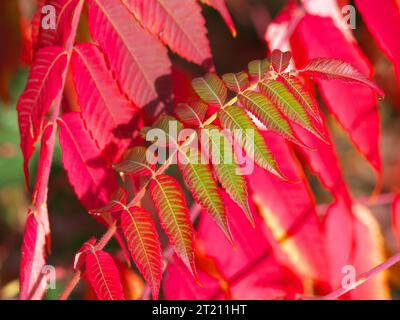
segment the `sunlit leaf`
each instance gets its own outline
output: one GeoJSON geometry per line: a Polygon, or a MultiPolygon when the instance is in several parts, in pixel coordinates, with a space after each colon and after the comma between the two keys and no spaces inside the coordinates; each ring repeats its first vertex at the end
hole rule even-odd
{"type": "Polygon", "coordinates": [[[216,172],[217,177],[222,186],[234,201],[239,205],[246,215],[251,223],[255,224],[248,203],[248,195],[246,182],[242,174],[231,145],[226,137],[221,133],[220,128],[214,125],[210,125],[204,128],[204,131],[208,138],[207,145],[202,145],[203,150],[205,148],[212,149],[207,151],[211,160],[212,165],[216,172]]]}
{"type": "Polygon", "coordinates": [[[121,217],[121,227],[128,245],[129,250],[136,265],[150,286],[154,299],[158,299],[160,285],[162,274],[162,260],[160,244],[153,220],[147,211],[138,207],[124,207],[121,217]]]}
{"type": "Polygon", "coordinates": [[[236,93],[239,93],[246,89],[249,85],[249,83],[248,74],[244,72],[241,72],[237,73],[231,73],[225,74],[222,76],[223,80],[228,88],[232,91],[236,93]]]}
{"type": "Polygon", "coordinates": [[[182,151],[179,155],[181,159],[178,163],[179,168],[196,201],[211,215],[222,230],[227,238],[232,242],[232,238],[230,232],[227,218],[223,203],[220,195],[217,183],[214,179],[212,170],[208,164],[202,163],[201,155],[195,152],[188,154],[182,151]]]}
{"type": "Polygon", "coordinates": [[[128,6],[141,23],[145,29],[157,36],[174,51],[186,59],[200,65],[206,63],[210,64],[211,54],[208,41],[206,34],[205,21],[201,13],[201,8],[196,2],[196,0],[186,0],[183,6],[181,0],[170,0],[166,1],[162,0],[123,0],[128,6]]]}
{"type": "Polygon", "coordinates": [[[194,259],[194,234],[188,210],[183,192],[176,180],[168,175],[165,174],[154,177],[150,185],[150,193],[151,197],[159,215],[162,227],[168,235],[169,239],[177,254],[182,260],[196,279],[196,269],[194,259]]]}
{"type": "Polygon", "coordinates": [[[305,109],[314,119],[320,123],[322,123],[322,118],[320,114],[319,107],[313,96],[305,89],[297,78],[289,76],[284,74],[278,80],[282,81],[289,90],[296,98],[305,109]]]}
{"type": "Polygon", "coordinates": [[[265,78],[269,69],[270,65],[270,62],[266,59],[262,60],[257,60],[251,61],[248,65],[248,69],[250,77],[253,80],[259,82],[265,78]]]}
{"type": "Polygon", "coordinates": [[[277,73],[281,73],[285,71],[288,67],[291,59],[291,53],[289,52],[283,52],[278,49],[276,49],[272,51],[271,58],[271,63],[272,67],[277,73]]]}
{"type": "Polygon", "coordinates": [[[322,140],[325,140],[321,134],[315,127],[310,117],[303,107],[296,99],[290,91],[280,82],[273,80],[269,80],[271,81],[266,81],[259,84],[259,87],[262,93],[268,97],[280,110],[284,114],[291,120],[301,126],[305,129],[309,131],[322,140]]]}
{"type": "Polygon", "coordinates": [[[194,89],[201,99],[208,104],[222,107],[225,103],[227,96],[227,89],[224,83],[217,75],[209,73],[204,76],[205,77],[196,78],[192,80],[192,85],[194,89]]]}
{"type": "Polygon", "coordinates": [[[204,120],[207,110],[207,105],[200,101],[189,103],[181,103],[177,105],[174,111],[177,117],[184,123],[190,126],[200,126],[204,120]]]}
{"type": "Polygon", "coordinates": [[[244,110],[236,106],[229,106],[218,112],[218,116],[224,128],[230,131],[234,136],[236,142],[240,144],[246,152],[249,157],[255,160],[256,163],[261,167],[269,171],[280,178],[285,179],[280,170],[265,142],[261,135],[249,116],[248,116],[244,110]]]}

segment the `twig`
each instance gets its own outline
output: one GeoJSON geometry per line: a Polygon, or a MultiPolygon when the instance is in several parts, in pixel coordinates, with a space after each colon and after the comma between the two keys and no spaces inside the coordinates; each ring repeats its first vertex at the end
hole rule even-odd
{"type": "Polygon", "coordinates": [[[374,276],[383,271],[384,271],[400,261],[400,252],[393,256],[377,266],[366,272],[360,275],[359,279],[355,283],[355,284],[346,288],[340,288],[322,297],[316,299],[331,300],[337,299],[352,290],[353,290],[374,276]]]}

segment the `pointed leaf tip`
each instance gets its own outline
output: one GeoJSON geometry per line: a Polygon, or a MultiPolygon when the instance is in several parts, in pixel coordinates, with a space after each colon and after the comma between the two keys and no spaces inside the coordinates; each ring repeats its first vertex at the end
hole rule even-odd
{"type": "Polygon", "coordinates": [[[252,159],[261,167],[275,175],[285,180],[284,176],[281,172],[272,154],[262,136],[248,114],[240,107],[234,105],[225,108],[218,113],[218,117],[224,129],[229,130],[233,135],[234,140],[244,149],[248,157],[252,159]]]}
{"type": "Polygon", "coordinates": [[[164,174],[154,177],[150,184],[150,194],[155,207],[160,218],[161,225],[168,236],[170,242],[178,256],[180,257],[195,279],[197,279],[196,269],[194,257],[194,233],[183,192],[178,183],[173,177],[164,174]]]}
{"type": "Polygon", "coordinates": [[[384,98],[385,94],[374,82],[370,80],[354,67],[350,64],[344,61],[338,59],[322,58],[317,58],[309,61],[307,65],[298,72],[309,73],[315,76],[323,79],[332,80],[336,79],[344,81],[360,83],[365,85],[369,87],[375,91],[381,98],[384,98]]]}
{"type": "Polygon", "coordinates": [[[155,166],[156,159],[154,155],[150,153],[148,149],[142,146],[137,146],[130,149],[126,152],[123,160],[119,162],[112,165],[113,169],[119,172],[136,176],[148,176],[153,174],[155,166]]]}
{"type": "Polygon", "coordinates": [[[278,81],[274,80],[268,80],[270,81],[265,81],[259,84],[259,88],[261,92],[269,98],[280,110],[287,118],[296,123],[313,134],[321,140],[325,142],[326,139],[315,126],[309,115],[304,108],[292,93],[286,88],[284,84],[278,81]]]}
{"type": "Polygon", "coordinates": [[[100,250],[101,251],[93,251],[87,254],[85,260],[85,276],[88,281],[95,292],[99,300],[125,300],[120,278],[119,271],[112,257],[104,251],[100,250]]]}

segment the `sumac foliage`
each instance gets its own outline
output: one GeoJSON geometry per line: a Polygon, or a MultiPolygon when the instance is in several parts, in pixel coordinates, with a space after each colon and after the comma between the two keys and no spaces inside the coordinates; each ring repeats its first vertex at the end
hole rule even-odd
{"type": "MultiPolygon", "coordinates": [[[[28,212],[22,247],[20,298],[25,299],[41,299],[45,292],[42,274],[51,237],[46,202],[47,188],[54,146],[59,141],[62,163],[76,195],[88,212],[107,228],[107,233],[98,241],[92,238],[76,253],[74,279],[61,297],[66,299],[80,277],[92,287],[98,299],[125,299],[121,281],[121,268],[105,245],[114,235],[127,259],[132,259],[154,299],[158,299],[161,287],[165,298],[259,298],[264,299],[293,298],[306,292],[305,283],[314,283],[317,292],[328,293],[341,285],[341,266],[351,264],[363,272],[382,262],[376,228],[368,210],[354,202],[343,179],[331,135],[311,81],[315,81],[328,110],[343,127],[359,151],[381,176],[381,163],[378,147],[379,126],[376,102],[384,93],[371,79],[372,69],[349,32],[338,27],[335,4],[330,17],[313,1],[292,1],[268,27],[265,37],[271,52],[267,57],[249,62],[245,70],[220,75],[216,73],[202,10],[205,4],[218,11],[234,37],[237,33],[224,0],[49,0],[39,1],[33,24],[33,60],[26,86],[17,106],[26,181],[29,188],[29,162],[36,144],[40,145],[39,165],[36,173],[31,208],[28,212]],[[320,218],[307,180],[297,158],[296,153],[331,193],[334,200],[320,218]],[[203,68],[203,76],[176,80],[171,53],[203,68]],[[54,5],[57,16],[55,32],[40,27],[43,5],[54,5]],[[164,249],[158,235],[160,229],[166,235],[168,248],[164,249]],[[187,99],[175,104],[179,89],[187,99]],[[154,132],[167,138],[163,144],[153,136],[154,132]],[[153,208],[144,200],[147,193],[153,208]],[[200,223],[195,223],[201,210],[200,223]],[[164,159],[161,152],[168,149],[164,159]],[[176,164],[176,170],[168,170],[176,164]]],[[[368,26],[388,57],[398,64],[398,43],[382,25],[392,0],[384,0],[375,8],[374,1],[355,1],[368,26]]],[[[387,289],[382,278],[376,277],[366,286],[347,294],[348,298],[387,298],[387,289]]],[[[394,210],[395,228],[399,230],[397,205],[394,210]]],[[[388,17],[399,24],[400,18],[392,12],[388,17]]]]}

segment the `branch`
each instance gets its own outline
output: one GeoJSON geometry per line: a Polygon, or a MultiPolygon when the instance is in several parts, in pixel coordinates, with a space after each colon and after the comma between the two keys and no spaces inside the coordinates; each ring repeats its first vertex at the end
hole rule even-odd
{"type": "MultiPolygon", "coordinates": [[[[191,144],[197,136],[194,132],[180,147],[181,148],[175,150],[172,155],[168,158],[164,164],[157,169],[153,176],[157,176],[163,174],[169,167],[173,162],[175,156],[179,149],[183,148],[191,144]]],[[[60,295],[59,299],[63,300],[67,299],[80,280],[81,270],[78,270],[74,275],[68,283],[62,294],[60,295]]],[[[115,221],[109,228],[98,244],[101,243],[101,247],[95,247],[95,249],[99,250],[104,248],[107,244],[109,240],[113,237],[117,229],[117,221],[115,221]]],[[[135,196],[129,203],[127,206],[128,207],[139,204],[141,200],[145,194],[148,185],[153,178],[147,180],[135,196]]],[[[206,126],[211,124],[217,119],[218,111],[217,111],[208,118],[201,126],[202,127],[206,126]]],[[[220,108],[223,109],[236,103],[238,100],[237,96],[235,96],[223,106],[220,108]]],[[[258,81],[242,92],[255,90],[261,81],[258,81]]],[[[262,79],[263,82],[266,79],[262,79]]]]}

